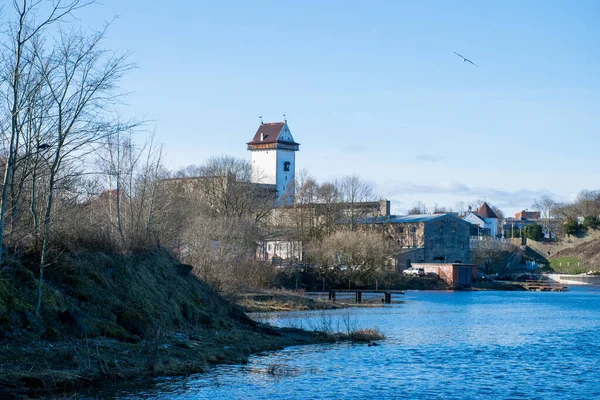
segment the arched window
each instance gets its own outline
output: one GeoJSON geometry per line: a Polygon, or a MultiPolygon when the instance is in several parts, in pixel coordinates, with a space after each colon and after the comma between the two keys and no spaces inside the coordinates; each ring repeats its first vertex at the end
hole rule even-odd
{"type": "Polygon", "coordinates": [[[285,162],[284,163],[284,171],[290,171],[290,165],[291,163],[287,161],[285,162]]]}

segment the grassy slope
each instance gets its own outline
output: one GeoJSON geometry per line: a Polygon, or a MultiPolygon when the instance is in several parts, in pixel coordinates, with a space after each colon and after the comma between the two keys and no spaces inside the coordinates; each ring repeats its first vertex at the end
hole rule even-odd
{"type": "Polygon", "coordinates": [[[44,287],[44,304],[39,320],[33,313],[36,296],[36,262],[8,265],[0,273],[0,344],[4,350],[0,354],[0,393],[18,393],[39,394],[70,389],[100,381],[157,375],[178,374],[203,371],[212,363],[244,362],[249,353],[291,345],[329,340],[323,336],[296,330],[278,330],[257,325],[208,286],[189,273],[190,268],[180,264],[166,252],[121,255],[90,252],[76,255],[62,255],[57,262],[47,269],[47,283],[44,287]]]}
{"type": "Polygon", "coordinates": [[[528,244],[547,259],[550,263],[550,267],[555,271],[561,273],[580,273],[592,270],[600,270],[600,230],[590,230],[578,236],[562,237],[556,241],[548,242],[534,242],[528,241],[528,244]]]}

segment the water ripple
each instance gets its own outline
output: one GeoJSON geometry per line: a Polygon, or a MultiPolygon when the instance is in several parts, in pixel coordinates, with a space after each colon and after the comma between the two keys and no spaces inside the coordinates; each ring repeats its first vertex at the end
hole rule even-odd
{"type": "MultiPolygon", "coordinates": [[[[388,337],[380,346],[337,344],[300,346],[253,356],[246,366],[220,366],[205,374],[182,378],[161,378],[152,383],[105,389],[93,395],[129,399],[137,398],[156,399],[274,399],[464,399],[483,398],[506,399],[584,399],[600,397],[600,371],[597,367],[600,360],[600,289],[576,289],[566,293],[482,292],[407,292],[404,303],[376,309],[351,309],[352,323],[357,327],[379,327],[388,337]]],[[[338,323],[347,316],[348,310],[333,310],[325,312],[273,313],[260,315],[269,322],[281,326],[343,326],[338,323]]]]}

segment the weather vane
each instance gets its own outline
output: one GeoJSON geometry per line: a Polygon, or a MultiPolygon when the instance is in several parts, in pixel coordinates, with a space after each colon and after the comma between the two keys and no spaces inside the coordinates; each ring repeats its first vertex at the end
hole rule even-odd
{"type": "Polygon", "coordinates": [[[261,114],[259,117],[261,124],[262,126],[263,122],[263,118],[261,114]]]}

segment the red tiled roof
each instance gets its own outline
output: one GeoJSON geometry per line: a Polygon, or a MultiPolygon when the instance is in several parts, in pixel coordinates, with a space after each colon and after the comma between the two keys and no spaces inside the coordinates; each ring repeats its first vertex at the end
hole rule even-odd
{"type": "Polygon", "coordinates": [[[260,125],[252,141],[246,144],[267,144],[281,142],[290,143],[287,141],[279,141],[278,139],[282,130],[285,125],[285,122],[277,122],[273,123],[264,123],[260,125]],[[261,134],[263,139],[261,141],[261,134]]]}
{"type": "Polygon", "coordinates": [[[478,215],[484,218],[498,218],[498,217],[495,213],[487,203],[488,202],[484,202],[477,212],[478,215]]]}

